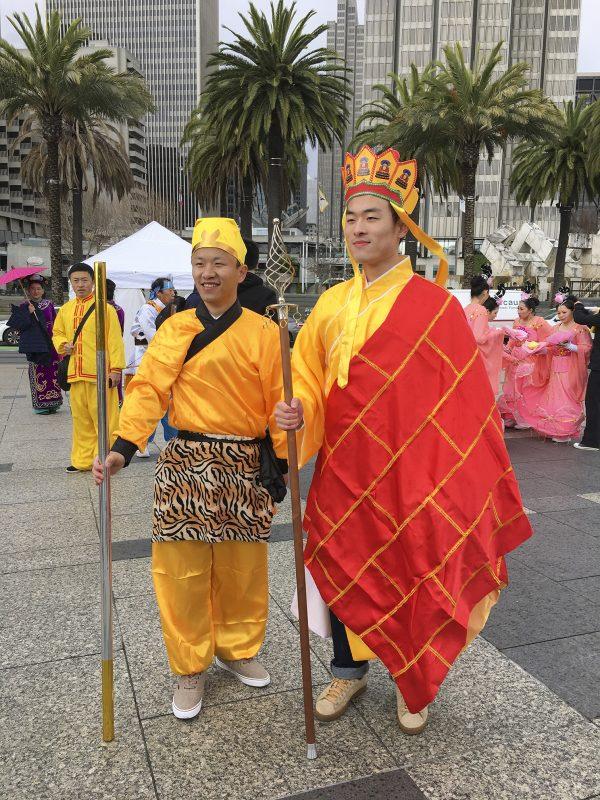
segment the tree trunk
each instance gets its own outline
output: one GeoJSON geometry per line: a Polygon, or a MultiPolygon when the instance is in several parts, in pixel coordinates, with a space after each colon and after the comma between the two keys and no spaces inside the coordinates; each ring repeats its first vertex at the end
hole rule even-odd
{"type": "Polygon", "coordinates": [[[284,145],[278,118],[273,118],[271,126],[268,144],[268,189],[267,193],[268,225],[269,244],[272,240],[273,228],[273,219],[277,218],[281,220],[283,209],[283,165],[284,145]]]}
{"type": "MultiPolygon", "coordinates": [[[[416,271],[417,266],[418,246],[418,242],[412,233],[408,230],[405,241],[405,254],[410,257],[413,271],[416,271]]],[[[420,216],[420,200],[415,207],[411,215],[411,219],[416,223],[419,224],[420,216]]]]}
{"type": "Polygon", "coordinates": [[[253,185],[249,176],[245,176],[242,185],[242,190],[240,200],[240,225],[242,237],[246,239],[252,239],[252,220],[253,198],[253,185]]]}
{"type": "Polygon", "coordinates": [[[76,185],[72,190],[72,254],[73,262],[76,263],[83,261],[83,220],[82,197],[83,172],[79,163],[76,163],[76,185]]]}
{"type": "Polygon", "coordinates": [[[463,242],[464,272],[465,280],[470,283],[475,271],[474,261],[475,257],[474,242],[476,187],[476,175],[479,158],[479,151],[472,145],[467,151],[465,162],[463,166],[463,195],[465,206],[463,221],[463,242]]]}
{"type": "Polygon", "coordinates": [[[565,268],[566,254],[571,224],[571,218],[573,207],[572,203],[567,205],[559,205],[560,221],[559,237],[555,261],[554,274],[552,287],[552,297],[565,282],[565,268]]]}
{"type": "Polygon", "coordinates": [[[62,274],[61,208],[59,176],[59,155],[60,121],[52,120],[49,124],[45,125],[44,136],[47,148],[47,156],[45,194],[48,207],[50,248],[52,298],[55,304],[62,305],[64,301],[62,274]]]}

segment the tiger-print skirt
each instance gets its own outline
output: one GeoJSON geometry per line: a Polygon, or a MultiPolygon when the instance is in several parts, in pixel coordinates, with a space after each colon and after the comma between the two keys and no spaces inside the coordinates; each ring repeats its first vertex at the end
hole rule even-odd
{"type": "Polygon", "coordinates": [[[214,543],[225,541],[264,542],[268,540],[275,507],[269,492],[258,483],[260,447],[257,443],[246,442],[240,437],[220,437],[215,435],[210,442],[199,442],[175,438],[170,441],[160,455],[156,466],[152,540],[157,542],[195,540],[214,543]]]}

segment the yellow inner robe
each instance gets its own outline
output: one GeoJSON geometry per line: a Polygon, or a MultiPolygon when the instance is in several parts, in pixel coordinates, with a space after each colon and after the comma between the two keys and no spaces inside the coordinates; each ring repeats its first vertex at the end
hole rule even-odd
{"type": "MultiPolygon", "coordinates": [[[[70,384],[70,404],[73,422],[71,464],[81,470],[90,470],[97,451],[98,431],[96,348],[96,315],[94,311],[86,321],[76,341],[74,350],[70,357],[68,376],[70,384]]],[[[74,333],[95,298],[91,293],[84,299],[72,299],[59,309],[53,328],[53,344],[59,354],[65,355],[65,345],[73,340],[74,333]]],[[[125,353],[121,330],[115,309],[107,304],[107,351],[109,371],[121,371],[125,365],[125,353]]],[[[113,443],[119,416],[118,391],[116,387],[107,392],[107,404],[109,443],[113,443]]]]}
{"type": "MultiPolygon", "coordinates": [[[[346,313],[354,284],[352,279],[330,289],[321,296],[299,334],[294,347],[292,360],[294,393],[303,403],[305,425],[298,433],[299,461],[303,466],[319,451],[324,439],[326,398],[337,379],[341,341],[346,313]]],[[[395,266],[367,286],[363,275],[363,290],[351,354],[355,356],[385,320],[399,295],[413,275],[410,258],[406,257],[395,266]]],[[[485,625],[491,609],[498,599],[500,591],[494,591],[481,600],[472,611],[469,621],[467,644],[477,635],[485,625]]],[[[354,660],[375,659],[375,655],[353,632],[346,629],[354,660]]]]}
{"type": "MultiPolygon", "coordinates": [[[[118,435],[143,450],[149,437],[168,408],[170,422],[176,429],[212,434],[226,434],[251,438],[263,437],[269,425],[278,455],[283,458],[287,455],[285,435],[276,428],[272,410],[282,395],[282,376],[278,328],[272,322],[244,308],[241,317],[225,332],[184,365],[184,359],[192,339],[204,329],[193,310],[182,312],[168,319],[157,331],[128,387],[120,418],[118,435]]],[[[215,656],[232,661],[255,656],[264,640],[268,610],[268,549],[266,543],[230,541],[211,544],[200,541],[152,542],[152,573],[166,649],[172,671],[177,674],[192,674],[206,671],[215,656]]]]}

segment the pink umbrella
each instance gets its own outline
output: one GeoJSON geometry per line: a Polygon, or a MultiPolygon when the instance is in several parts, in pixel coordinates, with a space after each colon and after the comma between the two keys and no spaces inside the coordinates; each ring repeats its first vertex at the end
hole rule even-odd
{"type": "Polygon", "coordinates": [[[23,267],[16,267],[12,268],[0,276],[0,285],[4,285],[14,281],[19,281],[26,277],[36,274],[38,274],[45,269],[44,267],[40,268],[40,267],[25,266],[23,267]]]}

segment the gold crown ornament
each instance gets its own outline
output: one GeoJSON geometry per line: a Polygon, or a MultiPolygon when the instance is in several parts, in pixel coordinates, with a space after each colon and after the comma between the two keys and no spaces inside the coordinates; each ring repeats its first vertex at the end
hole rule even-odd
{"type": "MultiPolygon", "coordinates": [[[[345,190],[345,206],[354,197],[362,195],[373,195],[388,201],[398,216],[417,240],[439,259],[439,265],[435,283],[445,288],[448,276],[448,261],[442,247],[422,230],[410,217],[420,197],[417,185],[417,162],[413,160],[403,160],[396,150],[389,148],[379,153],[366,144],[356,154],[346,153],[342,173],[345,190]]],[[[350,255],[354,273],[354,286],[347,306],[345,322],[341,340],[337,384],[343,389],[347,384],[354,337],[364,283],[358,264],[350,255]]],[[[341,221],[345,230],[346,210],[341,221]]]]}
{"type": "Polygon", "coordinates": [[[416,187],[417,177],[417,164],[415,160],[402,161],[398,152],[390,148],[378,155],[370,146],[365,146],[355,155],[346,153],[342,176],[344,181],[346,205],[353,196],[369,194],[379,196],[404,209],[410,214],[414,210],[419,198],[419,193],[416,187]]]}

